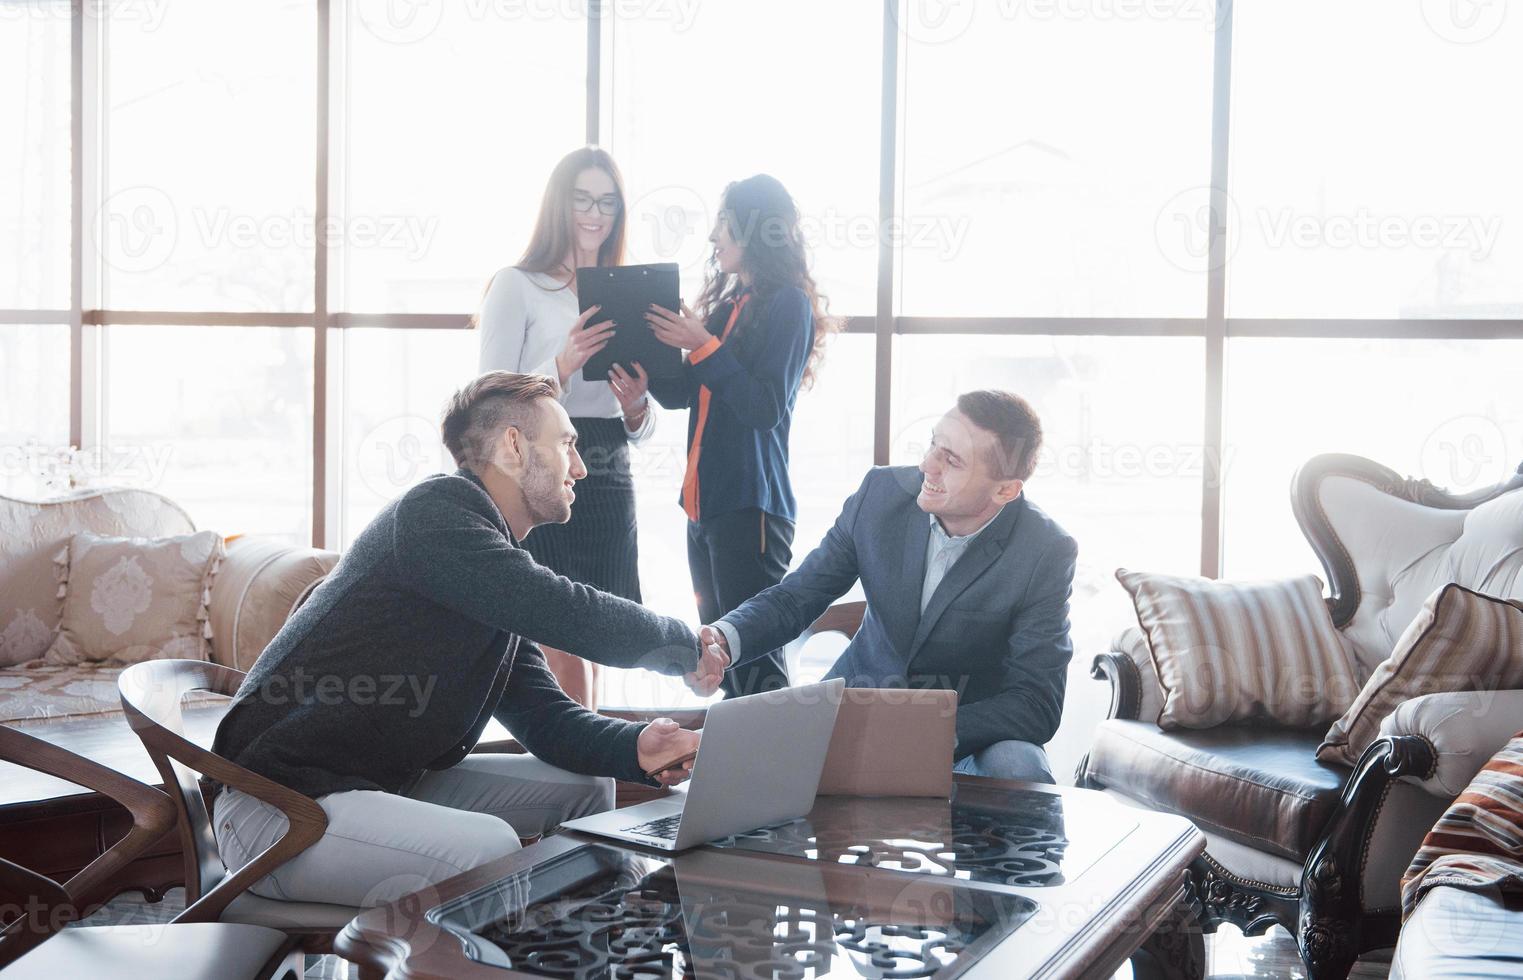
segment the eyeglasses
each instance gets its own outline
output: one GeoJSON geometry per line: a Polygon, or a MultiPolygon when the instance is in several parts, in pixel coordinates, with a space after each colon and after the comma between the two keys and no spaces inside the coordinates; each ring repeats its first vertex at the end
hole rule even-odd
{"type": "Polygon", "coordinates": [[[608,195],[597,197],[582,191],[575,191],[572,196],[571,204],[574,212],[586,214],[591,212],[594,206],[603,216],[612,216],[618,213],[621,207],[621,201],[617,195],[608,195]]]}

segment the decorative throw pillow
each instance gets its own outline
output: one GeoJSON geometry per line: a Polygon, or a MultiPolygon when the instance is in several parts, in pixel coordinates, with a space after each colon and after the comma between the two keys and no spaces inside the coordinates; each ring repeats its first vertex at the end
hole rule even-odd
{"type": "Polygon", "coordinates": [[[66,665],[93,662],[128,664],[149,659],[207,659],[211,631],[209,611],[211,583],[226,551],[219,534],[208,531],[160,539],[105,537],[83,532],[75,534],[55,558],[64,606],[60,630],[45,658],[49,664],[66,665]]]}
{"type": "Polygon", "coordinates": [[[1519,732],[1487,763],[1429,832],[1402,879],[1403,919],[1411,914],[1423,894],[1433,887],[1452,886],[1473,890],[1495,887],[1508,892],[1523,893],[1523,732],[1519,732]]]}
{"type": "Polygon", "coordinates": [[[1266,582],[1222,582],[1198,578],[1165,576],[1119,569],[1116,576],[1131,597],[1165,696],[1157,722],[1162,729],[1209,728],[1235,721],[1270,722],[1290,728],[1325,723],[1345,709],[1359,689],[1352,657],[1331,620],[1316,576],[1266,582]]]}
{"type": "Polygon", "coordinates": [[[1402,635],[1389,658],[1378,666],[1345,714],[1331,726],[1317,752],[1318,760],[1355,765],[1363,751],[1378,737],[1381,722],[1404,701],[1427,694],[1484,690],[1509,690],[1523,688],[1523,602],[1490,596],[1450,583],[1434,593],[1402,635]]]}

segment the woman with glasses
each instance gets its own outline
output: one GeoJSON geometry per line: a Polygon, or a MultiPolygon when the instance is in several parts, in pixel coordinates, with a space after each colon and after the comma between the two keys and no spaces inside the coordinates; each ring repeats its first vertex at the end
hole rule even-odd
{"type": "MultiPolygon", "coordinates": [[[[658,340],[687,352],[681,378],[657,381],[651,394],[666,408],[689,408],[686,470],[680,501],[687,515],[687,552],[702,623],[711,624],[784,577],[790,565],[796,506],[789,469],[789,435],[797,394],[815,380],[828,337],[839,328],[811,275],[798,209],[782,183],[764,173],[728,185],[724,192],[711,240],[714,249],[696,315],[684,305],[680,312],[654,308],[646,317],[658,340]]],[[[727,672],[721,681],[727,696],[746,695],[789,685],[782,651],[771,651],[727,672]]]]}
{"type": "MultiPolygon", "coordinates": [[[[587,146],[565,156],[551,172],[528,248],[516,265],[500,270],[488,285],[477,320],[481,330],[480,371],[501,370],[546,374],[560,381],[561,400],[578,433],[578,449],[589,473],[578,485],[569,523],[540,525],[521,543],[539,563],[570,579],[637,602],[641,601],[634,499],[627,445],[648,438],[654,423],[644,372],[610,374],[608,381],[582,379],[582,366],[611,340],[613,323],[587,327],[597,308],[579,314],[575,275],[576,268],[622,264],[625,246],[624,190],[620,171],[607,151],[587,146]]],[[[549,665],[567,694],[595,711],[597,706],[597,666],[565,652],[542,646],[549,665]]]]}

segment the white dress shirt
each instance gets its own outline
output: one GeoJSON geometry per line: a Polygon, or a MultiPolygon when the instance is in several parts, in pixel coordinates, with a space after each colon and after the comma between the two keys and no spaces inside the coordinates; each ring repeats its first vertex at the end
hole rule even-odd
{"type": "Polygon", "coordinates": [[[949,570],[964,553],[975,538],[987,528],[994,518],[967,535],[953,536],[947,533],[935,515],[929,515],[931,531],[927,546],[926,561],[926,571],[922,589],[921,606],[922,613],[927,608],[934,593],[949,570]]]}
{"type": "MultiPolygon", "coordinates": [[[[576,293],[551,276],[510,267],[496,273],[483,300],[479,318],[481,371],[501,370],[544,374],[558,379],[555,358],[564,347],[571,328],[580,314],[576,293]]],[[[621,418],[624,413],[607,381],[586,381],[579,368],[562,390],[561,403],[571,418],[621,418]]],[[[638,430],[629,434],[633,443],[646,440],[654,429],[655,411],[654,401],[647,399],[645,416],[638,430]]]]}

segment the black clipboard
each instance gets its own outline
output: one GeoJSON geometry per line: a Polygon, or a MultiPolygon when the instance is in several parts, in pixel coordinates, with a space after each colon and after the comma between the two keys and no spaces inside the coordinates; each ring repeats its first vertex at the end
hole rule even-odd
{"type": "Polygon", "coordinates": [[[651,379],[675,378],[681,374],[681,351],[658,340],[645,317],[651,303],[678,312],[680,305],[679,267],[676,263],[608,267],[586,267],[575,270],[580,311],[584,312],[593,306],[601,306],[599,312],[588,324],[588,329],[610,319],[618,323],[610,342],[584,365],[581,376],[587,381],[605,381],[616,362],[633,375],[632,364],[638,362],[651,379]]]}

